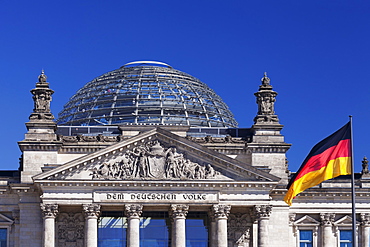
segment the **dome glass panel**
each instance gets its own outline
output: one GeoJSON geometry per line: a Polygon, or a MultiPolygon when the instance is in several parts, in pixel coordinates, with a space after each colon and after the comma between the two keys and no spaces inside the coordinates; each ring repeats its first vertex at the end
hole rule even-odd
{"type": "Polygon", "coordinates": [[[104,74],[96,78],[77,91],[70,99],[59,114],[57,125],[84,126],[130,124],[182,125],[212,127],[237,127],[237,123],[228,107],[218,95],[204,83],[189,74],[179,71],[164,63],[147,61],[140,61],[127,64],[116,70],[104,74]]]}

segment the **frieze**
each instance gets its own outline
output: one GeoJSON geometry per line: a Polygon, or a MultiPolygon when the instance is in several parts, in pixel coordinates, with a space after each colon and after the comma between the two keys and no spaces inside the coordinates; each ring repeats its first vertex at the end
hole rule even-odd
{"type": "Polygon", "coordinates": [[[235,143],[242,144],[246,142],[245,139],[232,137],[228,135],[224,137],[214,137],[210,136],[200,137],[196,137],[188,136],[186,137],[187,139],[197,143],[235,143]]]}
{"type": "Polygon", "coordinates": [[[92,179],[118,180],[125,179],[146,179],[150,180],[155,179],[180,179],[184,180],[199,179],[215,179],[224,177],[219,172],[214,169],[212,165],[208,164],[201,165],[186,158],[184,154],[177,151],[176,147],[164,148],[159,141],[151,141],[147,143],[135,147],[131,150],[127,150],[119,154],[115,159],[111,159],[101,163],[90,170],[92,179]]]}
{"type": "Polygon", "coordinates": [[[218,193],[191,193],[158,191],[148,192],[122,192],[116,191],[114,192],[94,192],[94,202],[100,203],[101,202],[112,202],[135,203],[218,203],[218,193]]]}
{"type": "Polygon", "coordinates": [[[58,135],[58,140],[67,143],[86,142],[106,142],[110,143],[119,142],[126,138],[123,138],[125,137],[117,135],[111,136],[107,136],[101,134],[97,135],[92,135],[94,136],[84,135],[70,136],[58,135]]]}

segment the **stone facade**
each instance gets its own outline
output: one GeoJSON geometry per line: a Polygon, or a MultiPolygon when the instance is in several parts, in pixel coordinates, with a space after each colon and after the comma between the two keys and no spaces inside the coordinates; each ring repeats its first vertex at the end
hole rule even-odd
{"type": "MultiPolygon", "coordinates": [[[[95,135],[61,135],[50,111],[51,91],[44,72],[32,92],[35,104],[34,109],[26,126],[28,130],[23,141],[18,142],[22,152],[20,172],[0,172],[0,229],[5,229],[7,246],[60,246],[67,247],[99,246],[101,221],[109,211],[114,219],[122,219],[125,236],[124,245],[132,247],[140,246],[143,219],[148,219],[148,215],[162,213],[167,217],[170,245],[174,247],[187,247],[187,220],[197,214],[206,216],[204,220],[209,236],[204,246],[218,247],[298,247],[302,241],[303,232],[312,234],[312,246],[339,247],[342,232],[351,228],[351,217],[350,180],[344,177],[325,182],[300,194],[291,208],[283,202],[289,173],[285,155],[290,146],[280,133],[282,127],[274,110],[276,92],[272,90],[269,77],[265,74],[258,92],[256,93],[258,110],[254,125],[244,131],[243,135],[237,135],[195,137],[190,135],[189,126],[154,126],[133,125],[117,127],[118,135],[108,136],[103,133],[95,135]]],[[[370,211],[370,184],[367,159],[363,159],[363,174],[356,174],[357,216],[357,235],[360,247],[369,247],[370,211]]]]}

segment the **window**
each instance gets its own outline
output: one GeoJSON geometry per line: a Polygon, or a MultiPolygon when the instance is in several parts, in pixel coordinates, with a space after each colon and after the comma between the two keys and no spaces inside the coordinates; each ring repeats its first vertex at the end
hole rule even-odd
{"type": "Polygon", "coordinates": [[[171,245],[170,231],[171,227],[171,223],[167,212],[143,212],[140,221],[140,247],[170,247],[171,245]]]}
{"type": "Polygon", "coordinates": [[[312,230],[300,230],[299,233],[299,247],[313,247],[313,234],[312,230]]]}
{"type": "Polygon", "coordinates": [[[350,230],[340,230],[340,247],[352,247],[352,231],[350,230]]]}
{"type": "Polygon", "coordinates": [[[186,247],[208,247],[208,217],[207,213],[203,212],[189,212],[186,218],[186,247]]]}
{"type": "Polygon", "coordinates": [[[7,247],[7,229],[5,228],[0,228],[0,247],[7,247]]]}
{"type": "Polygon", "coordinates": [[[123,217],[123,212],[103,212],[103,213],[99,220],[98,227],[98,247],[126,247],[126,239],[127,221],[126,217],[123,217]]]}
{"type": "Polygon", "coordinates": [[[308,215],[301,216],[301,215],[290,214],[291,221],[292,219],[299,218],[293,222],[292,223],[296,244],[295,246],[300,247],[318,247],[318,232],[320,224],[321,223],[314,218],[308,215]]]}

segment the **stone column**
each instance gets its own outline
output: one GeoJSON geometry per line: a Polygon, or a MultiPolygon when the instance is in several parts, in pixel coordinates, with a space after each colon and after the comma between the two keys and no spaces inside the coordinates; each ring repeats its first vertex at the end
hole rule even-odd
{"type": "Polygon", "coordinates": [[[98,225],[98,221],[97,221],[100,215],[100,205],[98,204],[83,204],[82,207],[83,207],[83,211],[85,215],[85,246],[88,247],[97,247],[98,236],[98,228],[97,230],[98,225]]]}
{"type": "Polygon", "coordinates": [[[43,246],[46,247],[54,247],[55,245],[55,218],[58,213],[58,205],[56,204],[40,204],[43,216],[44,233],[43,236],[43,246]]]}
{"type": "Polygon", "coordinates": [[[209,231],[209,237],[210,247],[216,247],[217,241],[216,223],[214,214],[211,210],[209,213],[210,226],[209,231]]]}
{"type": "Polygon", "coordinates": [[[370,240],[369,242],[370,235],[369,233],[370,229],[370,213],[361,213],[360,215],[361,219],[362,233],[362,245],[359,245],[359,247],[369,247],[370,245],[370,240]]]}
{"type": "Polygon", "coordinates": [[[130,205],[125,205],[125,213],[127,217],[128,222],[127,235],[127,247],[139,247],[140,245],[140,237],[139,232],[140,228],[140,215],[142,214],[142,210],[143,206],[139,204],[128,204],[130,205]]]}
{"type": "Polygon", "coordinates": [[[213,205],[213,209],[216,225],[216,233],[217,237],[216,244],[217,247],[226,247],[228,246],[228,242],[227,235],[228,237],[227,230],[227,219],[229,215],[231,207],[230,205],[224,205],[218,204],[220,205],[213,205]]]}
{"type": "Polygon", "coordinates": [[[172,239],[172,246],[181,247],[185,247],[186,245],[186,233],[185,228],[186,230],[185,220],[188,212],[189,206],[187,205],[171,205],[171,209],[170,214],[173,220],[173,226],[172,230],[175,234],[171,235],[175,237],[172,239]]]}
{"type": "Polygon", "coordinates": [[[257,221],[258,219],[258,247],[268,247],[269,245],[269,237],[268,239],[269,234],[268,229],[270,213],[271,213],[272,207],[271,205],[257,205],[254,207],[254,211],[257,221]]]}
{"type": "MultiPolygon", "coordinates": [[[[16,236],[20,236],[20,220],[19,222],[20,216],[20,210],[18,209],[16,209],[12,211],[12,216],[14,220],[14,230],[13,234],[16,236]]],[[[14,246],[20,246],[19,237],[15,237],[14,240],[14,246]]]]}
{"type": "Polygon", "coordinates": [[[322,247],[330,247],[335,246],[335,242],[333,239],[333,230],[332,228],[335,216],[335,214],[333,213],[320,213],[321,222],[322,228],[322,247]]]}

